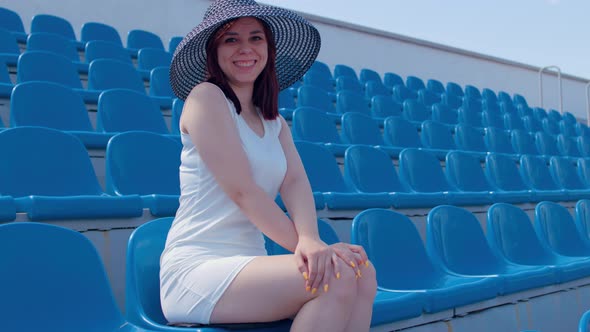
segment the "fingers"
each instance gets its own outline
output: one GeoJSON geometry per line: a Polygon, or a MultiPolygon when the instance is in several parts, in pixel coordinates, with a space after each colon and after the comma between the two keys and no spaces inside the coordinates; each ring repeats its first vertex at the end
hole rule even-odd
{"type": "Polygon", "coordinates": [[[305,261],[305,259],[301,253],[297,251],[294,255],[298,269],[302,275],[305,282],[306,290],[306,291],[310,291],[311,290],[308,284],[309,279],[309,275],[308,266],[305,261]]]}
{"type": "Polygon", "coordinates": [[[334,272],[334,268],[333,264],[332,259],[333,254],[329,253],[330,254],[324,255],[325,259],[325,268],[322,283],[322,287],[324,292],[328,292],[329,288],[329,282],[334,272]]]}
{"type": "Polygon", "coordinates": [[[342,267],[342,259],[338,257],[339,256],[335,253],[333,253],[332,256],[333,272],[336,279],[340,279],[342,267]]]}
{"type": "Polygon", "coordinates": [[[353,252],[359,255],[361,260],[359,263],[362,264],[364,264],[368,266],[368,257],[363,247],[358,245],[356,245],[348,244],[349,249],[353,252]]]}
{"type": "Polygon", "coordinates": [[[314,258],[315,264],[313,267],[311,265],[309,268],[311,272],[310,274],[311,290],[312,294],[315,294],[319,288],[324,278],[325,271],[326,267],[326,253],[321,253],[317,255],[315,255],[315,260],[314,258]],[[311,275],[314,275],[312,280],[311,275]]]}

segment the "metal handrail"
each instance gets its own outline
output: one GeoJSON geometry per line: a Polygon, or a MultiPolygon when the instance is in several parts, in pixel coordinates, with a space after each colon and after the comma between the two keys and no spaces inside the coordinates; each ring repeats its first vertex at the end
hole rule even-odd
{"type": "Polygon", "coordinates": [[[590,126],[590,83],[589,81],[586,85],[586,111],[587,121],[587,125],[590,126]]]}
{"type": "Polygon", "coordinates": [[[543,107],[543,72],[548,69],[553,69],[557,70],[558,87],[559,99],[559,110],[560,114],[563,114],[563,109],[562,90],[562,86],[561,71],[559,67],[554,65],[550,66],[548,66],[544,67],[539,70],[539,90],[540,104],[542,109],[543,107]]]}

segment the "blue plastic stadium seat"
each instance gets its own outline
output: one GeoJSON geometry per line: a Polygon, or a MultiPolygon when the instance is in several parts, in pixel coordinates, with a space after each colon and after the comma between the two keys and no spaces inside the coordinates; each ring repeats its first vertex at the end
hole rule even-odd
{"type": "Polygon", "coordinates": [[[478,88],[472,85],[466,85],[464,91],[464,96],[467,98],[471,99],[480,100],[481,102],[482,97],[481,93],[478,88]]]}
{"type": "Polygon", "coordinates": [[[422,146],[418,132],[419,128],[413,123],[401,117],[388,117],[384,122],[383,138],[385,143],[389,146],[400,148],[414,147],[417,148],[422,146]]]}
{"type": "Polygon", "coordinates": [[[364,95],[363,86],[359,81],[355,79],[348,76],[339,76],[335,81],[335,87],[336,91],[352,91],[362,95],[363,93],[364,95]]]}
{"type": "MultiPolygon", "coordinates": [[[[89,67],[88,84],[89,89],[97,90],[120,89],[128,89],[136,91],[139,93],[146,94],[146,89],[139,73],[132,64],[116,60],[103,58],[92,61],[89,67]]],[[[160,108],[169,109],[171,106],[171,97],[149,96],[160,108]]]]}
{"type": "Polygon", "coordinates": [[[382,81],[380,75],[375,71],[371,69],[366,68],[362,68],[360,71],[359,76],[359,80],[361,84],[364,84],[370,81],[376,81],[382,83],[382,81]]]}
{"type": "Polygon", "coordinates": [[[533,116],[525,116],[522,118],[525,130],[526,130],[531,133],[535,133],[543,130],[541,123],[533,116]]]}
{"type": "Polygon", "coordinates": [[[448,92],[445,93],[441,95],[441,102],[446,105],[452,109],[456,110],[460,107],[461,107],[463,101],[461,97],[454,95],[448,92]]]}
{"type": "Polygon", "coordinates": [[[482,102],[485,101],[486,101],[491,104],[495,104],[497,105],[499,101],[496,92],[488,88],[484,88],[481,92],[481,96],[482,102]]]}
{"type": "Polygon", "coordinates": [[[3,272],[0,276],[0,288],[3,300],[0,305],[2,316],[2,330],[30,332],[39,330],[39,326],[48,331],[72,332],[77,331],[134,332],[149,331],[137,327],[126,321],[116,304],[102,260],[92,243],[83,235],[75,231],[62,227],[40,223],[8,223],[0,226],[0,262],[3,267],[3,272]],[[39,268],[43,271],[44,282],[39,282],[39,268]]]}
{"type": "Polygon", "coordinates": [[[144,207],[149,208],[152,215],[157,216],[173,216],[178,208],[179,204],[180,186],[178,174],[182,146],[178,141],[155,133],[134,131],[123,133],[114,136],[109,142],[106,152],[106,177],[105,175],[107,193],[120,196],[129,195],[140,195],[144,203],[144,207]]]}
{"type": "Polygon", "coordinates": [[[567,121],[565,119],[558,122],[558,126],[561,134],[562,134],[569,137],[577,136],[578,135],[576,131],[575,124],[567,121]]]}
{"type": "Polygon", "coordinates": [[[589,310],[585,312],[584,313],[580,318],[578,326],[578,332],[586,332],[589,330],[590,326],[590,310],[589,310]]]}
{"type": "Polygon", "coordinates": [[[553,202],[545,201],[537,204],[535,211],[534,227],[541,242],[559,255],[578,257],[590,257],[590,244],[584,241],[576,226],[574,219],[565,206],[553,202]]]}
{"type": "Polygon", "coordinates": [[[439,103],[441,100],[441,96],[430,91],[425,89],[423,89],[418,91],[418,101],[425,105],[425,106],[429,108],[434,104],[439,103]]]}
{"type": "Polygon", "coordinates": [[[395,101],[401,104],[406,100],[411,99],[417,99],[418,97],[416,92],[408,88],[403,85],[397,85],[392,88],[393,97],[394,101],[395,101]]]}
{"type": "Polygon", "coordinates": [[[150,75],[150,84],[149,95],[154,96],[174,98],[176,97],[170,85],[169,76],[169,67],[156,67],[151,70],[150,75]]]}
{"type": "Polygon", "coordinates": [[[500,294],[508,294],[558,283],[557,274],[548,267],[539,267],[514,264],[495,254],[487,243],[483,230],[477,218],[470,212],[462,208],[451,206],[438,206],[429,212],[427,219],[426,238],[426,247],[432,261],[448,273],[453,274],[472,276],[481,276],[485,275],[496,276],[501,286],[500,294]]]}
{"type": "Polygon", "coordinates": [[[26,212],[30,220],[47,220],[97,218],[116,218],[137,217],[142,215],[141,199],[137,196],[113,197],[104,195],[95,174],[88,153],[81,141],[72,135],[52,129],[39,127],[18,127],[0,132],[0,151],[5,155],[11,155],[0,166],[0,194],[15,197],[18,212],[26,212]]]}
{"type": "Polygon", "coordinates": [[[474,197],[473,200],[478,200],[483,204],[501,201],[508,202],[517,202],[522,200],[519,194],[498,190],[491,184],[485,175],[481,165],[481,158],[468,152],[460,151],[451,151],[446,155],[445,170],[445,175],[450,184],[461,191],[470,193],[474,197]]]}
{"type": "Polygon", "coordinates": [[[525,97],[519,94],[514,94],[513,97],[513,103],[516,105],[523,105],[528,106],[528,104],[525,97]]]}
{"type": "Polygon", "coordinates": [[[509,113],[505,113],[503,117],[504,128],[511,131],[518,130],[523,130],[525,127],[522,118],[516,115],[509,113]]]}
{"type": "Polygon", "coordinates": [[[552,122],[557,123],[563,119],[562,114],[558,111],[554,109],[549,109],[547,112],[547,118],[552,122]]]}
{"type": "Polygon", "coordinates": [[[104,133],[97,133],[93,129],[82,97],[70,88],[51,82],[33,81],[18,84],[13,91],[11,99],[10,123],[11,127],[30,126],[41,126],[69,132],[79,138],[88,149],[105,149],[108,142],[112,135],[104,133]]]}
{"type": "Polygon", "coordinates": [[[459,150],[478,152],[483,153],[487,152],[487,148],[485,144],[483,132],[476,128],[468,125],[462,124],[458,124],[455,128],[455,139],[459,150]]]}
{"type": "Polygon", "coordinates": [[[164,50],[164,46],[161,38],[157,35],[151,32],[139,29],[135,29],[128,32],[127,39],[127,47],[130,52],[135,52],[136,55],[141,48],[156,48],[164,50]]]}
{"type": "Polygon", "coordinates": [[[586,158],[578,158],[576,163],[577,169],[578,174],[585,188],[590,188],[590,159],[586,158]]]}
{"type": "Polygon", "coordinates": [[[575,220],[577,228],[583,240],[590,244],[590,200],[582,199],[577,202],[575,208],[575,220]]]}
{"type": "Polygon", "coordinates": [[[81,32],[81,41],[85,44],[90,41],[100,40],[103,41],[107,41],[115,44],[118,46],[123,47],[123,43],[119,34],[115,28],[109,25],[103,23],[95,22],[87,22],[82,25],[81,32]]]}
{"type": "Polygon", "coordinates": [[[517,163],[512,157],[503,154],[491,153],[486,156],[485,169],[485,173],[493,187],[497,188],[502,191],[509,192],[514,195],[512,202],[525,202],[534,201],[536,197],[533,190],[527,186],[518,170],[517,163]]]}
{"type": "Polygon", "coordinates": [[[530,155],[522,155],[520,158],[520,166],[519,170],[524,181],[528,187],[533,189],[538,200],[566,201],[569,197],[569,191],[564,189],[557,184],[552,178],[547,160],[543,157],[530,155]]]}
{"type": "MultiPolygon", "coordinates": [[[[20,49],[16,38],[10,31],[3,29],[0,24],[0,63],[3,67],[5,65],[12,66],[17,66],[18,57],[20,54],[20,49]]],[[[0,16],[2,12],[0,7],[0,16]]]]}
{"type": "Polygon", "coordinates": [[[522,118],[523,118],[526,116],[534,116],[533,111],[533,109],[527,106],[523,105],[518,105],[517,108],[517,115],[522,118]]]}
{"type": "Polygon", "coordinates": [[[509,132],[502,129],[497,128],[493,127],[486,127],[485,130],[484,141],[487,147],[488,151],[498,153],[510,154],[514,154],[515,152],[511,143],[509,132]]]}
{"type": "Polygon", "coordinates": [[[467,111],[473,113],[481,113],[483,110],[482,106],[483,108],[482,102],[480,99],[476,99],[467,96],[463,97],[461,108],[463,108],[467,111]]]}
{"type": "Polygon", "coordinates": [[[459,97],[463,97],[464,96],[464,92],[462,87],[458,84],[454,82],[448,82],[446,85],[446,93],[449,94],[459,97]]]}
{"type": "Polygon", "coordinates": [[[586,187],[576,169],[576,161],[568,158],[560,157],[551,157],[549,163],[551,174],[556,183],[563,188],[568,190],[572,196],[581,199],[590,198],[590,188],[586,187]]]}
{"type": "Polygon", "coordinates": [[[558,122],[552,121],[549,117],[542,119],[541,124],[544,132],[550,135],[554,136],[560,133],[558,122]]]}
{"type": "Polygon", "coordinates": [[[173,101],[172,111],[171,122],[171,134],[174,135],[180,135],[180,130],[179,123],[182,112],[184,105],[184,101],[180,100],[182,99],[175,98],[173,101]]]}
{"type": "Polygon", "coordinates": [[[9,196],[0,196],[0,222],[6,222],[13,221],[16,219],[16,215],[17,207],[15,202],[13,198],[9,196]]]}
{"type": "Polygon", "coordinates": [[[422,79],[418,77],[414,76],[407,76],[406,79],[406,87],[412,90],[417,93],[417,92],[421,90],[426,89],[426,87],[422,79]]]}
{"type": "Polygon", "coordinates": [[[333,81],[334,79],[332,75],[332,73],[329,67],[326,63],[317,60],[316,59],[309,70],[309,71],[313,71],[317,72],[333,81]]]}
{"type": "Polygon", "coordinates": [[[579,135],[576,139],[577,146],[581,156],[585,158],[586,158],[590,157],[590,136],[585,136],[579,135]]]}
{"type": "Polygon", "coordinates": [[[334,68],[334,72],[333,76],[336,80],[337,77],[344,76],[348,76],[353,78],[358,79],[356,72],[352,67],[342,64],[336,64],[334,68]]]}
{"type": "Polygon", "coordinates": [[[320,110],[308,107],[296,108],[293,114],[292,125],[292,135],[295,140],[299,140],[313,142],[318,144],[322,144],[332,152],[335,156],[343,156],[349,145],[347,144],[343,144],[335,124],[330,117],[320,110]]]}
{"type": "Polygon", "coordinates": [[[324,112],[335,113],[335,107],[332,98],[328,93],[328,92],[313,86],[308,86],[304,85],[298,88],[297,101],[297,107],[314,107],[323,110],[324,112]]]}
{"type": "Polygon", "coordinates": [[[505,114],[506,114],[501,107],[499,103],[494,102],[487,99],[482,99],[481,105],[482,107],[482,111],[499,114],[501,116],[505,114]]]}
{"type": "Polygon", "coordinates": [[[336,99],[336,112],[342,114],[349,112],[357,112],[369,115],[370,111],[369,106],[362,94],[356,92],[350,91],[338,91],[336,99]]]}
{"type": "Polygon", "coordinates": [[[99,96],[99,91],[93,91],[92,88],[84,89],[80,80],[77,68],[71,60],[63,56],[45,51],[27,51],[20,55],[18,62],[17,81],[19,83],[31,81],[48,81],[64,85],[73,89],[82,96],[86,103],[96,104],[99,96]]]}
{"type": "MultiPolygon", "coordinates": [[[[195,328],[186,328],[169,326],[162,312],[160,300],[160,283],[159,279],[160,263],[159,259],[164,248],[167,235],[173,221],[172,216],[151,221],[137,228],[129,238],[127,249],[126,280],[126,315],[130,322],[152,331],[195,331],[195,328]]],[[[194,324],[199,332],[218,332],[227,331],[233,328],[247,331],[272,332],[287,331],[291,325],[289,319],[284,321],[268,323],[207,325],[194,324]]]]}
{"type": "Polygon", "coordinates": [[[23,23],[19,15],[15,12],[6,8],[0,7],[0,28],[10,31],[12,35],[16,38],[19,43],[26,43],[27,34],[25,32],[23,23]]]}
{"type": "Polygon", "coordinates": [[[540,122],[545,118],[548,116],[546,110],[540,107],[534,107],[533,110],[533,116],[540,122]]]}
{"type": "Polygon", "coordinates": [[[314,86],[320,88],[326,92],[334,92],[335,88],[334,83],[332,77],[323,71],[310,69],[306,72],[303,77],[303,81],[304,85],[314,86]]]}
{"type": "Polygon", "coordinates": [[[392,93],[392,91],[388,89],[384,84],[379,81],[369,81],[364,84],[364,86],[365,96],[369,101],[372,97],[381,95],[386,96],[390,96],[392,93]]]}
{"type": "Polygon", "coordinates": [[[559,134],[556,138],[556,142],[558,151],[561,156],[577,158],[582,156],[580,151],[578,148],[577,140],[573,137],[564,135],[565,134],[559,134]]]}
{"type": "Polygon", "coordinates": [[[93,40],[86,43],[85,54],[86,62],[90,63],[95,60],[100,59],[112,59],[127,63],[132,65],[132,60],[130,55],[123,46],[116,44],[111,41],[99,40],[93,40]]]}
{"type": "Polygon", "coordinates": [[[52,33],[60,35],[70,40],[75,43],[76,47],[80,50],[84,50],[84,44],[77,39],[73,28],[70,22],[63,18],[57,16],[45,14],[34,15],[31,22],[31,28],[30,33],[43,32],[52,33]]]}
{"type": "Polygon", "coordinates": [[[11,93],[14,86],[10,78],[7,68],[4,65],[4,68],[0,68],[0,98],[10,98],[11,93]]]}
{"type": "Polygon", "coordinates": [[[144,131],[148,131],[163,134],[169,133],[164,119],[160,110],[150,97],[142,93],[126,89],[110,89],[101,93],[98,103],[98,107],[96,129],[99,132],[121,132],[137,130],[144,131]]]}
{"type": "Polygon", "coordinates": [[[405,85],[403,80],[398,74],[390,72],[388,72],[384,74],[383,81],[384,85],[390,89],[393,89],[395,86],[400,85],[404,86],[405,85]]]}
{"type": "Polygon", "coordinates": [[[545,132],[539,131],[535,133],[535,143],[537,148],[541,155],[550,156],[559,156],[560,154],[557,145],[556,138],[553,136],[545,132]]]}
{"type": "Polygon", "coordinates": [[[404,118],[410,121],[420,122],[431,119],[431,113],[429,109],[427,109],[425,105],[420,102],[416,99],[408,99],[403,102],[403,114],[404,118]]]}
{"type": "Polygon", "coordinates": [[[390,195],[386,193],[358,193],[347,187],[336,161],[332,154],[324,147],[310,142],[296,141],[295,144],[303,163],[304,167],[309,179],[316,202],[317,209],[324,201],[328,209],[339,210],[344,209],[348,210],[363,209],[374,207],[392,207],[392,201],[390,195]]]}
{"type": "Polygon", "coordinates": [[[487,216],[486,236],[492,250],[498,255],[515,264],[546,266],[557,273],[559,282],[565,282],[585,277],[590,276],[590,259],[569,257],[558,255],[540,241],[527,214],[516,206],[505,203],[496,203],[489,208],[487,216]]]}
{"type": "Polygon", "coordinates": [[[453,150],[457,148],[453,136],[451,127],[442,123],[430,120],[422,122],[420,138],[423,146],[430,149],[449,150],[453,150]]]}
{"type": "Polygon", "coordinates": [[[342,124],[341,131],[342,141],[347,144],[385,145],[379,126],[376,121],[367,115],[360,113],[354,113],[346,113],[342,115],[342,124]]]}
{"type": "Polygon", "coordinates": [[[482,111],[481,115],[482,119],[482,123],[484,127],[491,127],[500,129],[504,129],[504,123],[503,118],[499,113],[491,111],[482,111]]]}
{"type": "MultiPolygon", "coordinates": [[[[408,148],[401,151],[399,155],[399,170],[400,178],[414,191],[422,193],[430,193],[437,196],[438,204],[447,204],[470,205],[483,204],[490,201],[485,195],[475,194],[460,191],[451,185],[445,176],[439,160],[435,155],[427,151],[414,148],[408,148]]],[[[434,197],[432,201],[436,201],[434,197]]]]}
{"type": "Polygon", "coordinates": [[[441,269],[430,261],[418,232],[412,221],[404,215],[390,210],[378,209],[370,209],[360,213],[353,219],[352,242],[363,246],[367,252],[368,257],[375,267],[377,272],[378,290],[386,292],[392,292],[398,294],[422,294],[425,298],[423,305],[424,312],[432,313],[461,306],[495,297],[499,290],[499,286],[496,279],[481,277],[466,277],[447,274],[441,269]]]}
{"type": "Polygon", "coordinates": [[[402,116],[402,104],[399,103],[393,100],[392,96],[374,96],[371,100],[370,112],[373,118],[383,119],[392,116],[402,116]]]}
{"type": "Polygon", "coordinates": [[[583,136],[590,137],[590,129],[587,124],[581,123],[582,122],[577,122],[575,125],[576,134],[579,136],[583,136]]]}
{"type": "Polygon", "coordinates": [[[574,125],[577,123],[577,119],[576,118],[572,113],[568,112],[564,112],[562,115],[562,120],[568,124],[574,125]]]}
{"type": "MultiPolygon", "coordinates": [[[[152,48],[144,48],[139,50],[138,54],[137,67],[138,71],[147,72],[147,79],[149,79],[149,72],[153,69],[157,67],[163,67],[170,66],[172,59],[172,55],[168,52],[162,49],[152,48]]],[[[145,75],[143,79],[146,79],[145,75]]]]}
{"type": "Polygon", "coordinates": [[[168,46],[168,51],[173,55],[177,47],[183,39],[185,37],[179,36],[175,36],[170,38],[168,46]]]}
{"type": "Polygon", "coordinates": [[[436,103],[431,106],[432,112],[432,120],[443,123],[452,125],[456,125],[458,122],[458,116],[457,111],[442,103],[436,103]]]}
{"type": "Polygon", "coordinates": [[[433,93],[434,93],[440,96],[441,95],[446,92],[444,85],[439,80],[433,79],[429,79],[426,84],[426,89],[433,93]]]}
{"type": "Polygon", "coordinates": [[[498,91],[497,95],[498,97],[498,102],[500,103],[504,103],[513,104],[512,99],[512,98],[509,93],[508,93],[504,91],[498,91]]]}
{"type": "Polygon", "coordinates": [[[61,55],[67,58],[74,63],[79,73],[87,74],[88,70],[88,63],[82,63],[79,58],[77,46],[73,41],[55,33],[38,32],[36,33],[31,33],[27,40],[27,51],[45,51],[61,55]]]}

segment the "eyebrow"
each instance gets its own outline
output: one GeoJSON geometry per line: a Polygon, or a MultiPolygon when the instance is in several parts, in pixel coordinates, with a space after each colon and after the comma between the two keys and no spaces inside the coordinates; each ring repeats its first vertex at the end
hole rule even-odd
{"type": "MultiPolygon", "coordinates": [[[[251,31],[250,34],[251,35],[263,33],[263,31],[261,30],[253,30],[255,31],[251,31]]],[[[229,32],[225,32],[224,35],[238,35],[238,33],[237,32],[227,31],[229,32]]]]}

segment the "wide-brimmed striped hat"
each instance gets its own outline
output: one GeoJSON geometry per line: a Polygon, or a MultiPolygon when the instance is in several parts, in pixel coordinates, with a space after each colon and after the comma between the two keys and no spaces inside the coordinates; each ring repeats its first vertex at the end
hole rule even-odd
{"type": "Polygon", "coordinates": [[[170,69],[170,81],[173,91],[180,99],[185,100],[192,89],[206,79],[206,46],[209,39],[216,30],[229,21],[242,17],[256,17],[268,25],[274,37],[276,48],[276,71],[280,89],[285,89],[301,78],[306,71],[310,68],[316,58],[321,46],[321,39],[318,30],[301,16],[289,10],[273,6],[261,5],[252,0],[216,0],[206,11],[202,22],[186,35],[175,50],[170,69]]]}

